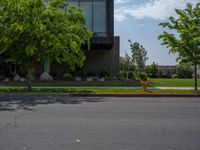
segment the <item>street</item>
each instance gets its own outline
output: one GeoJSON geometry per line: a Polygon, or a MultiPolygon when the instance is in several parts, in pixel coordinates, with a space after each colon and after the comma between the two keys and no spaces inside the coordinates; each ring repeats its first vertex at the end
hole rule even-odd
{"type": "Polygon", "coordinates": [[[200,98],[100,98],[70,97],[66,95],[40,95],[0,94],[0,150],[200,150],[200,98]]]}

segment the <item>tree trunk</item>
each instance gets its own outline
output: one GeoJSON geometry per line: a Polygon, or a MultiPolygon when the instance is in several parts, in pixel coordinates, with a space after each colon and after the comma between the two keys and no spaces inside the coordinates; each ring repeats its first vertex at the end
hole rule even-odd
{"type": "Polygon", "coordinates": [[[31,59],[29,56],[28,61],[28,92],[31,92],[32,90],[32,70],[31,67],[32,69],[31,63],[31,59]]]}
{"type": "Polygon", "coordinates": [[[194,72],[195,76],[195,91],[199,90],[198,89],[197,82],[197,65],[195,63],[195,74],[194,72]]]}
{"type": "Polygon", "coordinates": [[[32,71],[29,67],[28,69],[28,92],[31,92],[32,90],[32,84],[31,75],[32,71]]]}

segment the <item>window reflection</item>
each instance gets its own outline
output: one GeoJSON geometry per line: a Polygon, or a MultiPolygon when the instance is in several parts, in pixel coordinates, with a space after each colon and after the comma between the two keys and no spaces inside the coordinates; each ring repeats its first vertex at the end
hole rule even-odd
{"type": "Polygon", "coordinates": [[[85,15],[84,13],[86,20],[86,25],[88,28],[89,29],[94,32],[94,36],[101,37],[105,37],[106,35],[106,1],[104,0],[70,0],[70,4],[73,5],[79,6],[83,8],[85,12],[85,15]]]}

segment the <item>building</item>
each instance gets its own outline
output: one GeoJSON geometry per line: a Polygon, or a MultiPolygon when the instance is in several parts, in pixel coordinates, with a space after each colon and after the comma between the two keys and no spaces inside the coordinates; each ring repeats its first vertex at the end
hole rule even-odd
{"type": "MultiPolygon", "coordinates": [[[[86,54],[86,61],[84,67],[84,69],[87,73],[87,71],[96,72],[107,71],[113,73],[118,73],[119,71],[119,37],[114,37],[114,0],[69,0],[70,4],[71,5],[75,5],[80,7],[84,9],[85,13],[86,22],[86,26],[94,33],[94,37],[91,40],[91,50],[87,51],[86,54]]],[[[64,64],[50,63],[52,64],[38,65],[37,71],[38,73],[47,72],[53,72],[58,74],[61,76],[66,70],[66,68],[64,64]]],[[[0,72],[5,68],[0,65],[0,72]]],[[[0,60],[1,62],[1,57],[0,60]]]]}
{"type": "MultiPolygon", "coordinates": [[[[94,33],[94,36],[91,40],[91,50],[89,50],[86,54],[86,60],[84,68],[85,71],[97,72],[106,71],[113,73],[118,73],[119,71],[119,45],[120,41],[119,37],[114,37],[114,0],[70,0],[70,4],[78,6],[84,9],[85,13],[86,22],[86,26],[94,33]]],[[[53,71],[62,73],[64,69],[62,65],[55,64],[51,64],[51,70],[53,71]]]]}
{"type": "Polygon", "coordinates": [[[160,68],[160,72],[161,72],[160,76],[168,78],[174,76],[175,76],[176,72],[177,66],[157,66],[160,68]]]}

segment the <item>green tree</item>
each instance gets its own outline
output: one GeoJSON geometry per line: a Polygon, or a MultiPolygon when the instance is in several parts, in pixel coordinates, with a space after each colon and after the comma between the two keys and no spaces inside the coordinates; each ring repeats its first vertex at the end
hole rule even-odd
{"type": "Polygon", "coordinates": [[[176,34],[166,32],[165,30],[161,36],[160,34],[159,39],[162,39],[162,45],[166,45],[167,48],[170,48],[170,53],[178,53],[179,57],[178,58],[179,61],[187,63],[188,62],[195,66],[195,90],[197,90],[197,67],[200,63],[200,7],[200,3],[197,3],[195,7],[192,6],[192,4],[188,3],[186,9],[182,10],[177,9],[175,10],[177,14],[177,19],[173,17],[169,17],[169,22],[165,22],[160,24],[163,28],[167,28],[171,30],[176,31],[176,34]]]}
{"type": "Polygon", "coordinates": [[[132,43],[130,39],[129,41],[131,49],[132,57],[132,61],[135,67],[135,72],[139,78],[141,74],[145,72],[145,66],[147,59],[148,61],[147,52],[144,47],[137,42],[132,43]]]}
{"type": "Polygon", "coordinates": [[[49,2],[44,2],[44,0],[0,0],[0,54],[3,54],[7,57],[27,65],[28,77],[29,81],[28,84],[29,92],[31,89],[31,73],[33,69],[35,62],[48,63],[52,61],[55,61],[59,63],[67,63],[70,68],[82,67],[85,59],[84,51],[81,48],[83,44],[89,48],[90,44],[90,40],[92,33],[86,28],[85,23],[85,19],[83,15],[83,10],[75,6],[71,6],[64,0],[52,0],[49,2]]]}
{"type": "Polygon", "coordinates": [[[121,74],[125,74],[126,76],[127,81],[129,78],[129,76],[130,72],[134,70],[134,67],[135,69],[133,62],[132,64],[132,60],[130,56],[126,53],[125,52],[125,57],[120,57],[120,70],[121,74]]]}
{"type": "Polygon", "coordinates": [[[147,67],[147,71],[149,76],[153,78],[157,78],[159,76],[160,70],[159,66],[154,62],[149,66],[147,67]]]}
{"type": "Polygon", "coordinates": [[[189,63],[185,64],[187,63],[181,63],[177,66],[177,70],[176,73],[178,78],[192,78],[193,72],[193,70],[190,64],[189,63]]]}

